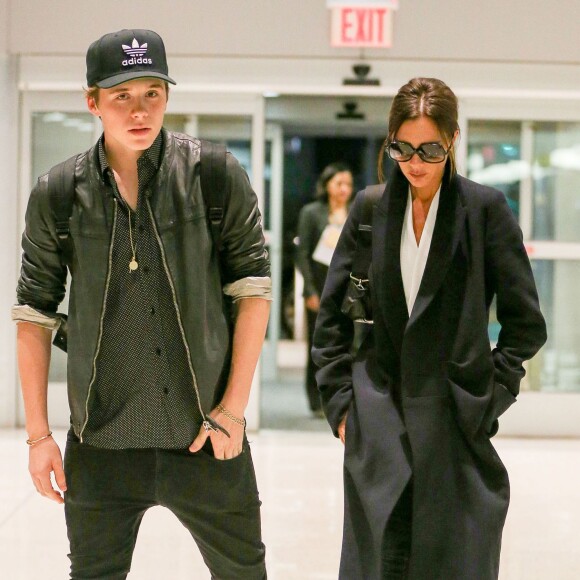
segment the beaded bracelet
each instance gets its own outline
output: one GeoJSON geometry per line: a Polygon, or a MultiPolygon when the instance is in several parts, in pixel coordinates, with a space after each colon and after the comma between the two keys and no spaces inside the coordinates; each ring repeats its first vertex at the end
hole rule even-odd
{"type": "Polygon", "coordinates": [[[49,433],[43,436],[36,439],[27,439],[25,443],[29,446],[33,446],[42,441],[52,436],[52,431],[49,431],[49,433]]]}
{"type": "Polygon", "coordinates": [[[234,415],[229,411],[228,411],[221,403],[217,405],[217,408],[220,412],[222,414],[231,420],[235,423],[241,426],[245,426],[245,420],[239,418],[234,415]]]}

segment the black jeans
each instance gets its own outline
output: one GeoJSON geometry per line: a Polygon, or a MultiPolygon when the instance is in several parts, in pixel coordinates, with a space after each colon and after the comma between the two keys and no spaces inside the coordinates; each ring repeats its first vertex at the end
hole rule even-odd
{"type": "Polygon", "coordinates": [[[209,444],[197,453],[156,449],[106,450],[82,444],[69,435],[65,456],[65,471],[68,489],[65,495],[65,513],[70,546],[71,578],[125,579],[130,569],[132,556],[142,516],[149,507],[161,505],[171,510],[192,535],[214,579],[225,580],[253,579],[260,580],[266,578],[265,547],[261,539],[260,505],[249,445],[245,442],[243,454],[231,460],[215,460],[209,444]]]}
{"type": "Polygon", "coordinates": [[[412,482],[410,481],[407,485],[394,508],[385,530],[382,549],[382,580],[403,580],[407,578],[411,547],[412,521],[412,482]]]}

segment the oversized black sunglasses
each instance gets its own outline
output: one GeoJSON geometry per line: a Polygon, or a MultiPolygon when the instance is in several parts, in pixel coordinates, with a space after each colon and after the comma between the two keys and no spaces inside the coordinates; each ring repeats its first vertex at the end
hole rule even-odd
{"type": "Polygon", "coordinates": [[[429,142],[420,144],[417,148],[406,142],[402,141],[394,141],[387,143],[386,152],[391,159],[398,162],[405,162],[410,161],[414,154],[417,154],[422,161],[429,163],[440,163],[444,161],[452,145],[452,143],[446,150],[441,143],[435,142],[429,142]]]}

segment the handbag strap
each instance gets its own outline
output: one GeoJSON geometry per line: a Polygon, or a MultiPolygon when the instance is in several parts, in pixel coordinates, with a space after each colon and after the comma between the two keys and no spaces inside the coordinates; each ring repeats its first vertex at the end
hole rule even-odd
{"type": "Polygon", "coordinates": [[[380,184],[366,187],[362,194],[364,197],[362,202],[361,219],[358,227],[356,252],[351,269],[351,278],[359,285],[364,285],[368,280],[368,274],[371,263],[372,251],[372,228],[373,208],[381,197],[385,189],[385,184],[380,184]]]}

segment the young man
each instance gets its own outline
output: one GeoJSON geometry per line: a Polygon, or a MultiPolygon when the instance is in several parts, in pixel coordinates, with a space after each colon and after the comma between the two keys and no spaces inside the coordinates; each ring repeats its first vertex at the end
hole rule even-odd
{"type": "Polygon", "coordinates": [[[30,453],[29,470],[38,493],[64,505],[70,546],[71,578],[126,578],[143,512],[153,505],[167,506],[191,532],[214,579],[265,579],[265,549],[261,539],[259,497],[243,418],[268,319],[271,282],[257,201],[246,175],[232,155],[227,154],[225,203],[219,254],[212,239],[200,183],[200,141],[162,129],[170,84],[163,40],[149,30],[124,30],[101,37],[87,51],[87,104],[90,112],[101,119],[104,133],[96,145],[76,159],[74,205],[69,224],[73,248],[68,320],[68,390],[72,421],[63,464],[59,447],[51,437],[47,411],[47,388],[51,334],[59,325],[58,306],[64,296],[67,268],[48,198],[48,175],[42,176],[31,194],[26,215],[21,274],[13,317],[18,323],[18,354],[30,453]],[[60,491],[53,489],[51,472],[60,491]],[[233,302],[233,323],[228,305],[233,302]]]}

